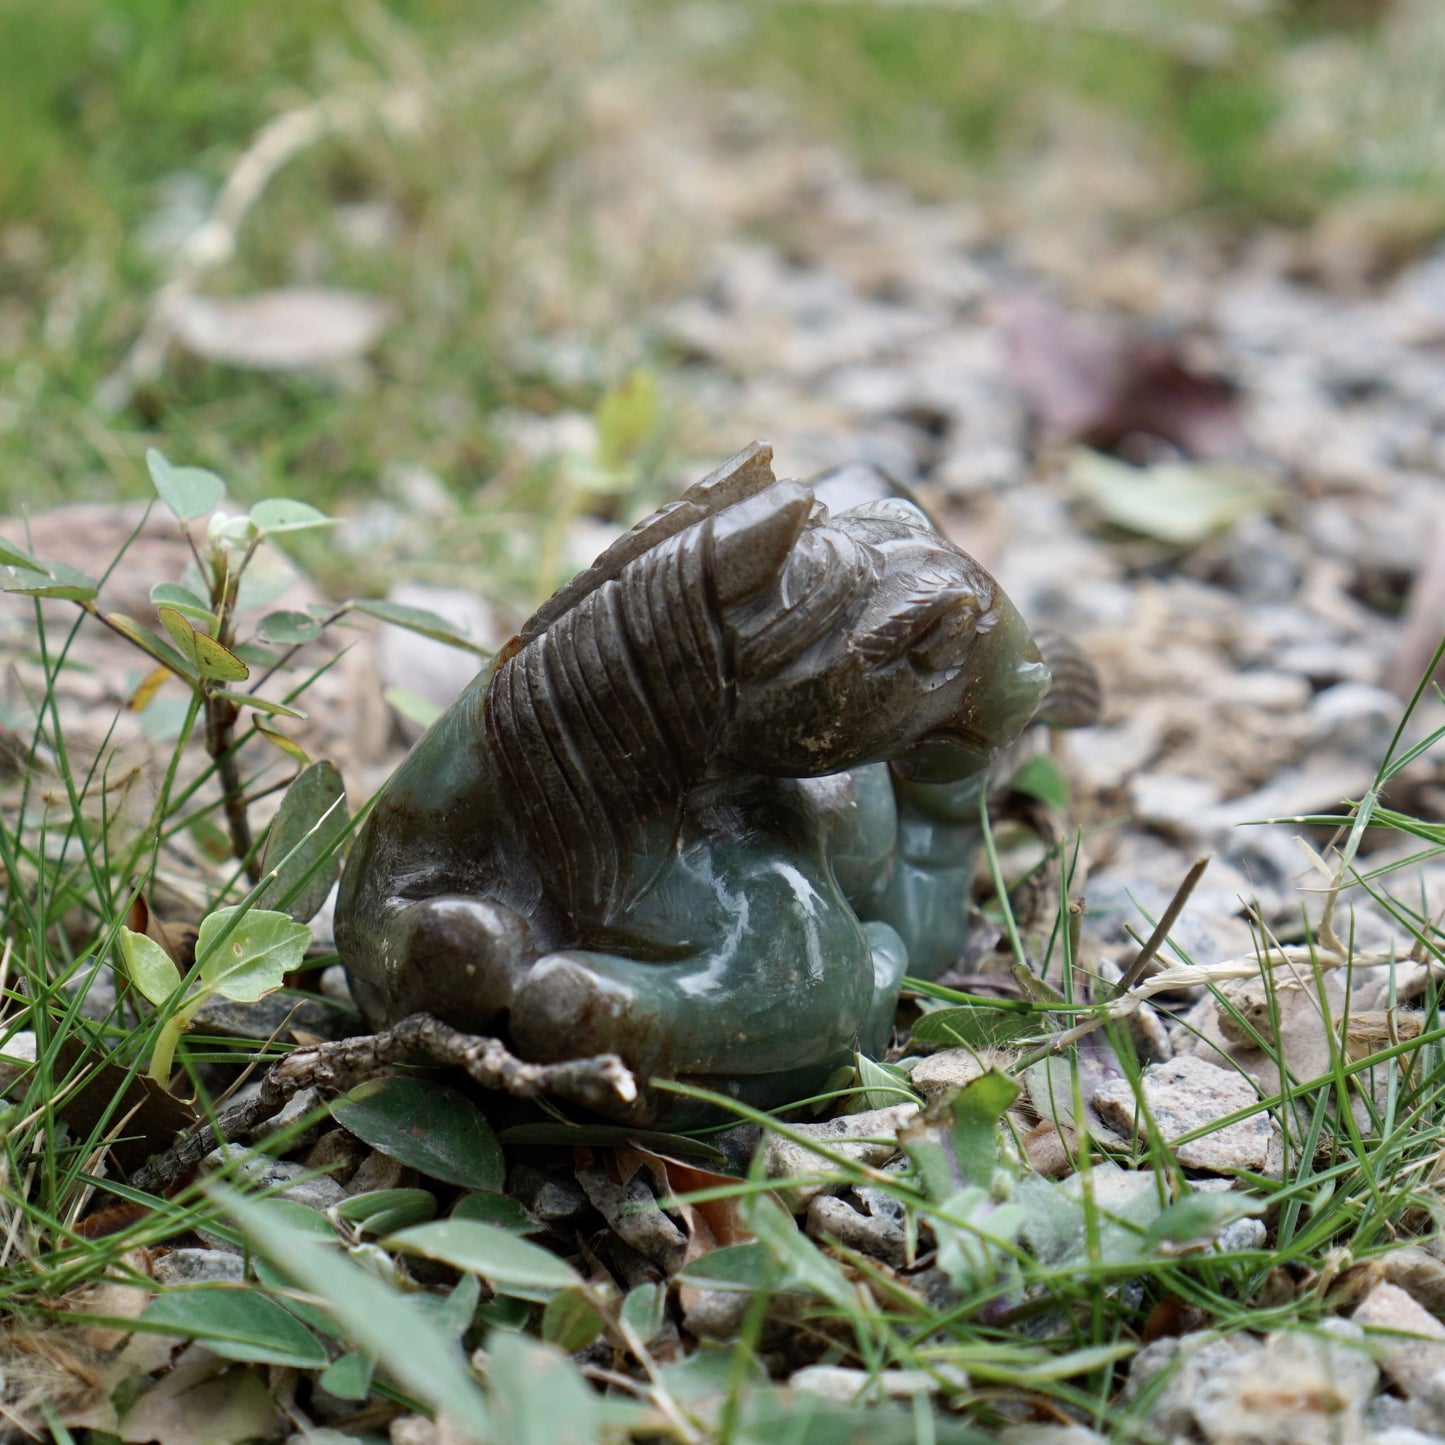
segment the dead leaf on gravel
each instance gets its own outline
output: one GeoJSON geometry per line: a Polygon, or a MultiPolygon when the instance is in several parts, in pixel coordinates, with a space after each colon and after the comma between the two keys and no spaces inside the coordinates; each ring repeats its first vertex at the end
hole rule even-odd
{"type": "Polygon", "coordinates": [[[110,1402],[61,1418],[68,1427],[102,1430],[136,1445],[230,1445],[234,1442],[270,1438],[278,1419],[278,1407],[263,1376],[251,1367],[223,1360],[195,1343],[182,1352],[174,1367],[136,1399],[120,1416],[110,1402]]]}
{"type": "Polygon", "coordinates": [[[1100,1031],[1081,1038],[1075,1048],[1075,1063],[1064,1057],[1053,1057],[1043,1060],[1024,1071],[1023,1080],[1029,1104],[1041,1121],[1050,1123],[1073,1138],[1083,1131],[1106,1147],[1119,1148],[1127,1143],[1128,1134],[1116,1130],[1098,1111],[1094,1102],[1096,1096],[1111,1084],[1124,1080],[1123,1070],[1106,1036],[1100,1031]],[[1076,1072],[1080,1097],[1083,1104],[1083,1120],[1076,1118],[1074,1084],[1076,1072]]]}
{"type": "Polygon", "coordinates": [[[290,287],[232,298],[188,296],[179,304],[171,320],[175,342],[202,359],[251,369],[286,370],[333,366],[359,359],[375,344],[392,317],[392,307],[377,298],[340,288],[290,287]]]}
{"type": "Polygon", "coordinates": [[[1240,454],[1243,444],[1234,387],[1228,380],[1195,372],[1167,338],[1130,332],[1072,317],[1054,302],[1039,296],[1016,297],[1004,312],[1004,330],[1011,376],[1046,431],[1109,451],[1133,433],[1155,437],[1196,458],[1221,458],[1240,454]]]}
{"type": "Polygon", "coordinates": [[[1082,449],[1073,454],[1068,471],[1073,495],[1086,502],[1101,520],[1119,528],[1177,546],[1195,546],[1247,517],[1266,512],[1275,498],[1275,484],[1265,473],[1241,466],[1176,463],[1137,467],[1082,449]]]}
{"type": "Polygon", "coordinates": [[[1345,985],[1337,970],[1323,973],[1324,995],[1323,1003],[1313,974],[1276,972],[1269,985],[1260,977],[1222,983],[1217,990],[1224,1003],[1211,994],[1199,1000],[1175,1031],[1175,1050],[1215,1063],[1226,1062],[1256,1079],[1266,1094],[1276,1093],[1281,1087],[1280,1062],[1301,1082],[1322,1076],[1332,1068],[1326,1020],[1339,1020],[1346,1011],[1345,985]]]}
{"type": "MultiPolygon", "coordinates": [[[[738,1197],[730,1197],[693,1202],[679,1201],[679,1196],[711,1189],[727,1188],[739,1182],[734,1176],[710,1170],[635,1146],[624,1152],[634,1155],[650,1169],[655,1180],[665,1188],[667,1201],[679,1210],[694,1240],[705,1233],[713,1241],[707,1248],[727,1246],[748,1241],[754,1237],[743,1221],[738,1197]]],[[[698,1257],[707,1250],[694,1250],[690,1241],[688,1259],[698,1257]]]]}
{"type": "Polygon", "coordinates": [[[87,1137],[106,1111],[110,1111],[107,1134],[121,1136],[111,1149],[121,1166],[130,1170],[173,1143],[177,1134],[195,1124],[195,1111],[147,1076],[131,1076],[120,1066],[102,1061],[77,1035],[61,1042],[56,1061],[58,1076],[65,1078],[78,1068],[84,1067],[84,1082],[72,1091],[63,1092],[56,1107],[59,1115],[80,1137],[87,1137]],[[118,1096],[120,1103],[111,1107],[118,1096]]]}

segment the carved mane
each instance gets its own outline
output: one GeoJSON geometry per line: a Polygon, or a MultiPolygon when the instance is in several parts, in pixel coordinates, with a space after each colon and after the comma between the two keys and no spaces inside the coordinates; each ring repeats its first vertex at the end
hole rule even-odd
{"type": "Polygon", "coordinates": [[[725,748],[735,761],[748,739],[729,739],[736,695],[760,679],[773,677],[819,639],[845,629],[861,657],[895,656],[961,595],[941,577],[929,576],[920,595],[880,583],[871,543],[898,529],[901,519],[854,517],[831,523],[807,487],[775,479],[756,444],[667,509],[630,532],[528,622],[498,660],[486,698],[483,718],[519,826],[543,872],[543,888],[582,928],[606,929],[651,885],[677,840],[686,795],[725,748]]]}
{"type": "Polygon", "coordinates": [[[509,779],[521,826],[550,876],[544,885],[577,918],[604,921],[616,917],[647,884],[678,831],[684,794],[712,757],[715,738],[726,723],[729,677],[724,636],[710,594],[705,533],[696,525],[644,553],[595,587],[498,666],[489,691],[486,719],[493,747],[509,779]]]}

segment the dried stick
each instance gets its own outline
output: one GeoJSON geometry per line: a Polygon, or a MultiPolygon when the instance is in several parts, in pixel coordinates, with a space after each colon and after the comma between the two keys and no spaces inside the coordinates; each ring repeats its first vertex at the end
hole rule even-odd
{"type": "Polygon", "coordinates": [[[275,1115],[301,1090],[313,1087],[335,1094],[390,1065],[421,1060],[440,1066],[461,1068],[482,1087],[527,1099],[554,1098],[598,1110],[635,1102],[639,1094],[636,1078],[617,1055],[609,1054],[540,1065],[517,1058],[497,1039],[462,1033],[428,1014],[416,1014],[383,1032],[298,1048],[268,1070],[255,1097],[218,1115],[215,1121],[185,1135],[175,1146],[147,1162],[130,1180],[133,1188],[159,1193],[187,1173],[220,1144],[238,1139],[275,1115]]]}
{"type": "Polygon", "coordinates": [[[1114,997],[1122,995],[1136,984],[1150,965],[1168,937],[1209,863],[1211,857],[1206,855],[1195,861],[1174,894],[1155,928],[1113,987],[1114,997]]]}
{"type": "MultiPolygon", "coordinates": [[[[1209,855],[1196,860],[1177,889],[1155,928],[1112,988],[1117,1007],[1131,992],[1153,960],[1177,921],[1210,861],[1209,855]]],[[[1112,1008],[1059,1033],[1046,1043],[1023,1057],[1013,1069],[1019,1072],[1063,1050],[1098,1029],[1116,1013],[1112,1008]]],[[[1155,975],[1161,978],[1169,969],[1155,975]]],[[[1132,1012],[1137,1003],[1126,1011],[1132,1012]]]]}
{"type": "Polygon", "coordinates": [[[95,399],[101,410],[116,412],[128,404],[138,387],[154,380],[160,373],[171,340],[176,312],[209,272],[229,261],[234,255],[241,226],[274,177],[297,155],[332,135],[356,134],[380,124],[402,133],[417,129],[427,107],[422,91],[408,85],[373,97],[331,96],[280,113],[261,127],[226,179],[208,218],[185,240],[174,271],[153,297],[145,324],[122,364],[101,384],[95,399]]]}

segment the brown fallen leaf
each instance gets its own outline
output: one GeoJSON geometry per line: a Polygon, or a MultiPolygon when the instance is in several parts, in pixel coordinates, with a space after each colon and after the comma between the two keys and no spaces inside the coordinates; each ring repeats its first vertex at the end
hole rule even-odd
{"type": "MultiPolygon", "coordinates": [[[[1399,1044],[1418,1038],[1424,1029],[1421,1013],[1396,1009],[1353,1012],[1348,1018],[1336,1021],[1336,1031],[1342,1031],[1346,1057],[1353,1063],[1399,1044]]],[[[1402,1075],[1408,1075],[1415,1055],[1407,1051],[1398,1057],[1402,1075]]]]}
{"type": "Polygon", "coordinates": [[[1023,1147],[1031,1169],[1045,1178],[1060,1179],[1074,1172],[1077,1158],[1077,1132],[1068,1126],[1061,1127],[1049,1118],[1037,1123],[1023,1138],[1023,1147]]]}
{"type": "MultiPolygon", "coordinates": [[[[105,1431],[135,1445],[195,1445],[234,1445],[240,1441],[270,1438],[278,1421],[278,1408],[262,1375],[252,1367],[223,1360],[196,1343],[185,1348],[172,1368],[118,1413],[109,1393],[100,1404],[62,1416],[63,1423],[74,1429],[85,1428],[105,1431]]],[[[118,1391],[125,1379],[114,1381],[118,1391]]]]}
{"type": "Polygon", "coordinates": [[[127,1070],[103,1060],[96,1046],[75,1033],[60,1043],[56,1054],[55,1075],[64,1081],[82,1069],[86,1078],[76,1089],[62,1091],[56,1112],[73,1131],[83,1138],[88,1137],[109,1110],[107,1134],[116,1140],[110,1147],[119,1166],[128,1172],[173,1143],[177,1135],[197,1123],[196,1111],[151,1079],[142,1075],[127,1078],[127,1070]]]}
{"type": "Polygon", "coordinates": [[[1240,455],[1245,445],[1233,383],[1192,369],[1171,339],[1071,316],[1058,303],[1034,293],[1016,297],[1004,307],[1003,325],[1010,375],[1046,432],[1108,452],[1133,433],[1155,437],[1196,458],[1219,459],[1240,455]]]}
{"type": "MultiPolygon", "coordinates": [[[[644,1168],[650,1173],[661,1198],[682,1217],[686,1243],[679,1269],[721,1247],[747,1242],[754,1237],[743,1222],[738,1197],[692,1202],[678,1199],[682,1195],[737,1184],[736,1178],[635,1146],[617,1153],[628,1157],[619,1162],[621,1167],[644,1168]]],[[[684,1321],[695,1322],[705,1313],[716,1314],[718,1292],[692,1284],[681,1278],[676,1280],[678,1300],[684,1321]],[[713,1310],[699,1310],[711,1301],[713,1310]]],[[[741,1313],[747,1298],[740,1294],[724,1301],[723,1317],[741,1313]]]]}
{"type": "Polygon", "coordinates": [[[94,1240],[123,1232],[151,1212],[150,1207],[129,1201],[95,1210],[88,1214],[75,1226],[76,1232],[82,1238],[94,1240]]]}
{"type": "Polygon", "coordinates": [[[695,1220],[704,1223],[720,1247],[750,1241],[753,1236],[743,1222],[738,1197],[732,1197],[692,1202],[678,1202],[679,1196],[716,1188],[725,1188],[739,1183],[734,1176],[714,1171],[634,1145],[624,1153],[635,1155],[652,1172],[655,1180],[664,1187],[667,1201],[674,1204],[690,1224],[695,1220]]]}

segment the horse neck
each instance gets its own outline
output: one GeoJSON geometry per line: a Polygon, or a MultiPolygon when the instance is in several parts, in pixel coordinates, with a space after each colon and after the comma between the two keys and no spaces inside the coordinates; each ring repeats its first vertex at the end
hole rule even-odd
{"type": "Polygon", "coordinates": [[[684,796],[704,773],[725,718],[729,694],[722,634],[714,614],[700,543],[694,532],[651,550],[583,599],[499,667],[488,696],[487,721],[493,747],[509,782],[518,821],[557,901],[578,921],[611,922],[653,881],[676,842],[684,796]]]}

